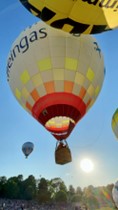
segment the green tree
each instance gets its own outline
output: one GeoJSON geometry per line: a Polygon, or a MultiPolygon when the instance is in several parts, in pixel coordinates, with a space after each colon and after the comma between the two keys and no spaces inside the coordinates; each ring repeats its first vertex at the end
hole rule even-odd
{"type": "Polygon", "coordinates": [[[69,189],[67,193],[69,203],[70,202],[71,202],[73,197],[75,196],[75,188],[71,185],[69,185],[69,189]]]}
{"type": "Polygon", "coordinates": [[[17,180],[16,177],[12,177],[8,179],[5,187],[6,191],[6,197],[9,198],[14,199],[18,198],[19,194],[19,189],[18,184],[16,180],[17,180]]]}
{"type": "Polygon", "coordinates": [[[40,203],[46,203],[51,201],[51,193],[48,186],[50,186],[48,184],[48,180],[44,179],[46,178],[41,178],[39,183],[38,186],[37,198],[40,203]]]}
{"type": "Polygon", "coordinates": [[[81,187],[77,187],[74,198],[73,199],[77,202],[78,201],[79,203],[82,199],[83,193],[81,187]]]}
{"type": "Polygon", "coordinates": [[[66,187],[62,179],[58,177],[55,177],[57,178],[51,179],[51,185],[55,193],[61,190],[64,190],[65,192],[66,188],[66,187]]]}
{"type": "Polygon", "coordinates": [[[62,191],[66,193],[67,195],[67,188],[65,184],[61,178],[57,177],[58,178],[51,179],[49,182],[49,189],[51,194],[51,198],[54,202],[55,199],[55,196],[57,192],[62,191]]]}
{"type": "Polygon", "coordinates": [[[0,179],[0,197],[2,198],[6,197],[6,188],[7,178],[5,176],[1,176],[0,179]]]}
{"type": "Polygon", "coordinates": [[[95,188],[91,185],[87,186],[89,187],[84,188],[83,193],[82,201],[85,205],[89,207],[89,209],[94,210],[98,208],[99,208],[99,203],[97,198],[94,194],[95,188]]]}
{"type": "Polygon", "coordinates": [[[55,197],[55,201],[57,202],[64,203],[62,202],[67,202],[67,196],[66,192],[63,191],[63,190],[59,190],[61,191],[56,192],[55,197]]]}
{"type": "Polygon", "coordinates": [[[37,192],[36,185],[36,180],[34,176],[32,175],[31,175],[26,179],[24,181],[22,187],[23,193],[23,197],[28,200],[34,199],[36,196],[36,190],[37,192]]]}

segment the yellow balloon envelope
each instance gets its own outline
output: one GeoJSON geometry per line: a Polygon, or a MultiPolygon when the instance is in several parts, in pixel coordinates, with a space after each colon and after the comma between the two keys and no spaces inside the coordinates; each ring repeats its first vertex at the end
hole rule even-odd
{"type": "Polygon", "coordinates": [[[77,37],[59,30],[53,28],[42,22],[33,25],[22,32],[13,44],[8,57],[7,66],[7,78],[12,91],[19,103],[49,131],[53,134],[55,138],[59,140],[66,139],[69,135],[77,123],[86,113],[95,101],[102,87],[105,72],[104,71],[104,62],[102,53],[95,38],[87,35],[82,35],[77,37]]]}
{"type": "Polygon", "coordinates": [[[111,123],[113,131],[117,139],[118,137],[118,108],[117,108],[112,117],[112,122],[111,123]]]}
{"type": "Polygon", "coordinates": [[[56,0],[20,0],[21,3],[34,15],[38,17],[53,27],[64,30],[64,31],[72,33],[79,33],[92,34],[99,33],[116,28],[118,27],[118,1],[116,0],[62,0],[64,1],[56,0]]]}

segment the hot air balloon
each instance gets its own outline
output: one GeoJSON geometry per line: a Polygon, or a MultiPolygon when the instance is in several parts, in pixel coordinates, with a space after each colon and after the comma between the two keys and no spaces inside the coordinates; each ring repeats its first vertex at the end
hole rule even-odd
{"type": "Polygon", "coordinates": [[[118,27],[118,1],[116,0],[63,0],[61,3],[60,0],[46,0],[20,0],[20,1],[31,13],[44,21],[51,26],[56,28],[61,29],[67,32],[76,34],[77,33],[94,34],[103,32],[109,30],[114,29],[118,27]]]}
{"type": "Polygon", "coordinates": [[[111,123],[112,129],[117,139],[118,137],[118,108],[117,108],[112,117],[112,122],[111,123]]]}
{"type": "Polygon", "coordinates": [[[22,145],[22,150],[26,158],[30,155],[34,148],[34,144],[31,142],[27,142],[22,145]]]}
{"type": "Polygon", "coordinates": [[[116,206],[118,209],[118,182],[117,180],[113,187],[112,192],[112,196],[116,206]]]}
{"type": "Polygon", "coordinates": [[[7,79],[13,93],[20,104],[40,123],[59,141],[65,140],[70,134],[77,123],[86,113],[94,103],[102,87],[105,74],[103,56],[100,48],[95,38],[87,35],[82,35],[77,37],[59,30],[55,29],[40,21],[23,31],[15,41],[12,46],[7,61],[7,79]]]}

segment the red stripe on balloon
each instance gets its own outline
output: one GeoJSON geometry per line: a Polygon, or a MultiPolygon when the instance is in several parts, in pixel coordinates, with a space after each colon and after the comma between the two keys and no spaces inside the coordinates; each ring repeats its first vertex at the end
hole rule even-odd
{"type": "MultiPolygon", "coordinates": [[[[76,112],[79,112],[79,118],[81,118],[86,112],[86,105],[81,98],[71,93],[57,93],[57,92],[55,93],[49,94],[40,98],[39,99],[34,105],[32,109],[32,115],[38,120],[40,120],[39,117],[41,114],[41,112],[44,116],[45,118],[46,114],[46,110],[50,110],[50,112],[49,111],[48,112],[48,116],[49,114],[51,119],[52,118],[50,113],[51,112],[53,112],[54,113],[51,115],[57,116],[68,116],[69,118],[70,114],[72,119],[73,119],[72,115],[74,114],[70,113],[73,111],[70,109],[74,109],[78,111],[76,112]],[[54,106],[56,105],[58,107],[57,110],[54,111],[54,106]],[[67,110],[65,112],[65,110],[64,106],[66,105],[67,110]],[[70,107],[72,108],[69,108],[70,107]]],[[[76,115],[74,118],[75,122],[77,122],[76,117],[78,118],[76,115]]]]}
{"type": "Polygon", "coordinates": [[[83,117],[86,112],[86,106],[85,104],[80,97],[76,96],[71,93],[67,93],[63,92],[65,93],[55,93],[49,94],[40,98],[39,99],[35,104],[32,109],[32,113],[33,117],[37,119],[44,127],[46,123],[46,122],[52,118],[58,116],[65,116],[70,118],[74,120],[75,124],[70,122],[70,126],[64,131],[63,129],[59,131],[58,128],[54,130],[55,129],[48,129],[57,140],[66,139],[70,134],[78,121],[83,117]]]}

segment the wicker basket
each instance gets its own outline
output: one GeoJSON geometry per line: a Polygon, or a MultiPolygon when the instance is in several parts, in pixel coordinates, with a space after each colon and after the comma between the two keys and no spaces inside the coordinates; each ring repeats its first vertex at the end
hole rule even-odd
{"type": "Polygon", "coordinates": [[[70,162],[72,162],[71,152],[66,142],[66,145],[64,147],[60,148],[59,149],[56,145],[55,154],[55,161],[56,163],[61,165],[66,164],[70,162]]]}

